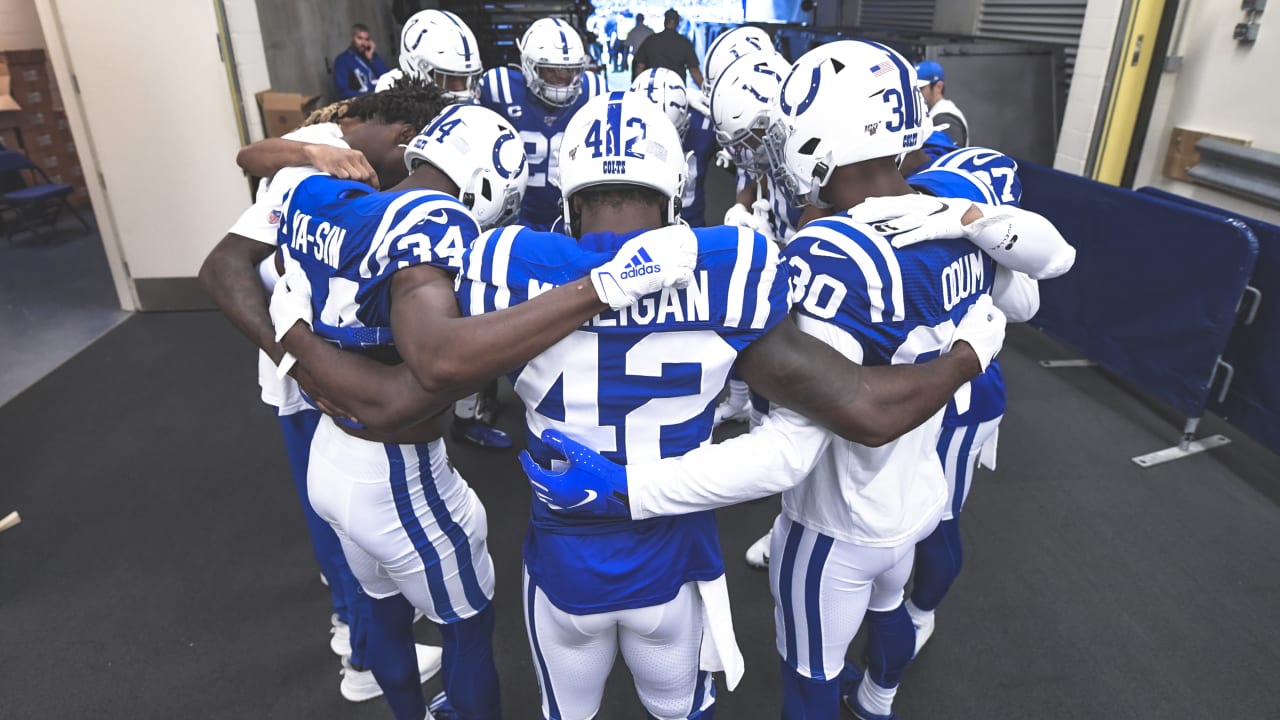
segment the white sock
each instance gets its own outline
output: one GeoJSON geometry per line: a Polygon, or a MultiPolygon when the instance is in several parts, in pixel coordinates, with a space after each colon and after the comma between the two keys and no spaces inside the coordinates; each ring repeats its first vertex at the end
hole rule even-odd
{"type": "Polygon", "coordinates": [[[897,688],[881,688],[871,679],[869,673],[864,670],[864,677],[859,687],[857,700],[860,705],[869,712],[879,715],[889,715],[892,711],[892,703],[896,694],[897,688]]]}
{"type": "Polygon", "coordinates": [[[925,626],[933,618],[935,611],[929,610],[923,610],[917,607],[908,599],[905,603],[906,609],[912,620],[914,626],[918,628],[925,626]]]}
{"type": "Polygon", "coordinates": [[[749,401],[749,389],[748,384],[744,381],[731,379],[729,382],[729,404],[734,407],[744,407],[748,405],[749,401]]]}
{"type": "Polygon", "coordinates": [[[474,419],[476,415],[479,397],[479,394],[473,394],[457,401],[456,400],[454,412],[455,416],[464,419],[474,419]]]}

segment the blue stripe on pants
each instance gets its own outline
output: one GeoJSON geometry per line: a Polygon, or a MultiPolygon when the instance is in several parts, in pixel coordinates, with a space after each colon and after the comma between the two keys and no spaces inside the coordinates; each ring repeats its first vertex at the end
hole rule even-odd
{"type": "Polygon", "coordinates": [[[405,462],[400,445],[384,444],[389,466],[389,478],[395,506],[402,526],[423,562],[429,590],[437,615],[447,623],[460,620],[451,605],[440,565],[439,555],[430,542],[414,510],[407,483],[405,462]]]}
{"type": "Polygon", "coordinates": [[[821,622],[820,597],[821,584],[825,563],[834,542],[833,538],[818,533],[806,570],[805,585],[805,609],[808,632],[810,673],[815,680],[827,680],[823,659],[823,646],[821,622]]]}
{"type": "Polygon", "coordinates": [[[798,666],[797,645],[795,629],[792,589],[796,557],[804,529],[797,524],[787,520],[787,536],[779,576],[778,599],[783,615],[786,640],[786,662],[793,667],[798,666]]]}
{"type": "Polygon", "coordinates": [[[529,635],[534,649],[535,660],[542,679],[542,686],[545,691],[550,720],[559,720],[560,715],[549,673],[537,636],[536,614],[535,610],[536,588],[531,578],[526,575],[527,594],[526,599],[526,610],[529,635]]]}
{"type": "Polygon", "coordinates": [[[428,444],[416,444],[415,448],[419,459],[419,475],[425,499],[432,514],[438,524],[450,541],[454,549],[465,596],[472,609],[481,610],[488,606],[489,601],[481,587],[475,571],[470,545],[470,541],[465,532],[453,519],[439,494],[432,471],[431,452],[428,444]]]}

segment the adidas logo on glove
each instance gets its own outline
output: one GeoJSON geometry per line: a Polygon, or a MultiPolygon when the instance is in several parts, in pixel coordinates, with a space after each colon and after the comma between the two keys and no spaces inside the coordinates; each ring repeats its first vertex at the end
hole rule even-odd
{"type": "Polygon", "coordinates": [[[645,250],[642,247],[637,254],[629,261],[620,274],[621,278],[630,278],[639,277],[645,275],[655,274],[661,271],[661,266],[655,263],[645,250]]]}

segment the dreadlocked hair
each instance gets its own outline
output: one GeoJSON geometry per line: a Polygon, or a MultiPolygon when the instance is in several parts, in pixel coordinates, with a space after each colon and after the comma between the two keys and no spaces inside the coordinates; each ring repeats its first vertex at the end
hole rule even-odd
{"type": "Polygon", "coordinates": [[[375,120],[392,124],[406,123],[419,130],[427,126],[449,103],[435,84],[406,74],[396,81],[389,89],[339,101],[313,112],[301,125],[305,126],[338,121],[344,119],[375,120]]]}

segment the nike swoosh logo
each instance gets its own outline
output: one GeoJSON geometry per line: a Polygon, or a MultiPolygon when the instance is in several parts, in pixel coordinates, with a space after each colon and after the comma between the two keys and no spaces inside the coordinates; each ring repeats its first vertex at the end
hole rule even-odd
{"type": "Polygon", "coordinates": [[[827,250],[822,245],[822,241],[816,241],[809,249],[810,254],[817,256],[834,258],[839,259],[847,259],[847,255],[838,251],[827,250]]]}
{"type": "Polygon", "coordinates": [[[572,509],[580,507],[593,501],[598,497],[598,492],[588,489],[584,491],[587,493],[587,497],[581,502],[564,509],[572,509]]]}
{"type": "Polygon", "coordinates": [[[426,215],[423,219],[438,223],[443,223],[448,222],[449,216],[447,212],[443,210],[438,210],[426,215]]]}

